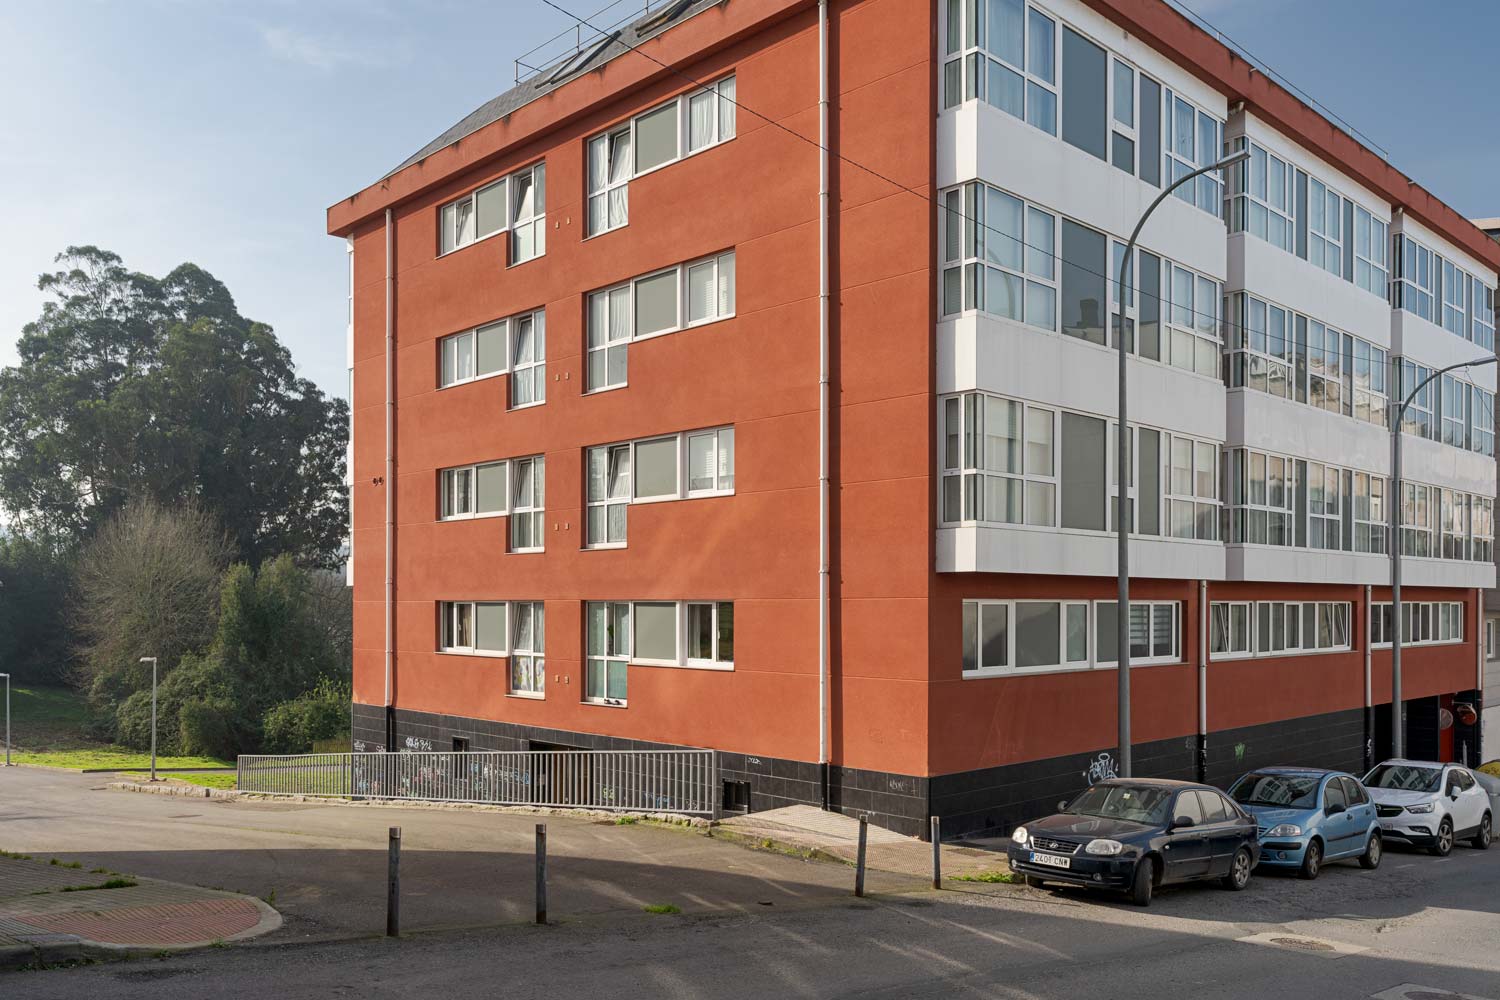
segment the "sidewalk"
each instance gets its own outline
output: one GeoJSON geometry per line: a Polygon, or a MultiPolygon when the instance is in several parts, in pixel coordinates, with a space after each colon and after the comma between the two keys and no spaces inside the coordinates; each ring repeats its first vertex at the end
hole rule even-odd
{"type": "Polygon", "coordinates": [[[76,868],[32,858],[0,857],[0,970],[74,960],[182,950],[251,937],[273,931],[281,925],[280,915],[267,904],[251,897],[95,869],[76,868]]]}
{"type": "MultiPolygon", "coordinates": [[[[857,857],[858,819],[800,804],[736,817],[721,821],[714,834],[755,846],[761,846],[854,864],[857,857]]],[[[867,827],[866,865],[868,869],[927,879],[931,878],[932,844],[871,825],[867,827]]],[[[997,881],[1008,881],[1009,870],[1003,853],[949,843],[941,844],[942,877],[963,879],[984,876],[997,881]]]]}

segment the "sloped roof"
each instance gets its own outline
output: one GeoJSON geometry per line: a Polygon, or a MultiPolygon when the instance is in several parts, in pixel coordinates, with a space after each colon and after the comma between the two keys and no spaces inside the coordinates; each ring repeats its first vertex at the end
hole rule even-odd
{"type": "Polygon", "coordinates": [[[702,11],[728,0],[675,0],[636,19],[627,25],[607,31],[603,36],[595,32],[576,54],[555,62],[516,86],[485,103],[438,136],[389,172],[389,176],[496,121],[503,119],[521,107],[589,70],[596,69],[702,11]]]}

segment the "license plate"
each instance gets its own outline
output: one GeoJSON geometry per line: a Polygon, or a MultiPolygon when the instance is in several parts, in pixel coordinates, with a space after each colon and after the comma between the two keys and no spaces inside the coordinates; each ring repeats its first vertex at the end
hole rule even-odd
{"type": "Polygon", "coordinates": [[[1071,861],[1070,857],[1032,852],[1030,858],[1032,863],[1056,868],[1067,869],[1071,867],[1071,861]]]}

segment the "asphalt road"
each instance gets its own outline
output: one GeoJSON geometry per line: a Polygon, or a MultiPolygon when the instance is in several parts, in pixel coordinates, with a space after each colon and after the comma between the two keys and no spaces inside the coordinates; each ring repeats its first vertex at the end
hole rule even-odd
{"type": "MultiPolygon", "coordinates": [[[[1346,863],[1330,866],[1316,883],[1260,873],[1242,894],[1210,886],[1165,889],[1147,911],[1078,891],[956,884],[942,892],[885,890],[862,902],[838,893],[848,869],[739,851],[753,861],[796,866],[783,884],[800,892],[797,905],[703,906],[675,916],[655,916],[624,906],[576,916],[544,929],[513,922],[471,931],[434,931],[392,941],[377,938],[301,943],[293,936],[157,961],[11,974],[0,980],[0,996],[17,998],[410,997],[847,997],[1146,998],[1192,996],[1235,998],[1299,997],[1435,1000],[1446,993],[1500,1000],[1500,846],[1482,854],[1464,846],[1445,861],[1392,848],[1376,873],[1346,863]]],[[[0,846],[9,847],[15,829],[37,835],[52,802],[17,801],[0,782],[0,846]]],[[[77,827],[82,817],[57,818],[50,827],[86,841],[119,830],[115,801],[147,797],[99,792],[87,800],[100,832],[77,827]]],[[[696,882],[702,867],[681,869],[672,878],[679,894],[714,902],[696,882]]],[[[265,813],[293,832],[308,814],[265,813]]],[[[739,863],[735,855],[715,854],[720,867],[739,863]]],[[[244,824],[250,806],[235,806],[230,812],[244,824]]],[[[664,831],[612,828],[686,840],[664,831]]],[[[172,803],[171,813],[188,812],[179,800],[149,800],[172,803]]],[[[766,896],[777,879],[767,876],[759,891],[766,896]]],[[[150,818],[137,815],[128,822],[146,827],[150,818]]],[[[434,813],[444,823],[463,814],[434,813]]]]}

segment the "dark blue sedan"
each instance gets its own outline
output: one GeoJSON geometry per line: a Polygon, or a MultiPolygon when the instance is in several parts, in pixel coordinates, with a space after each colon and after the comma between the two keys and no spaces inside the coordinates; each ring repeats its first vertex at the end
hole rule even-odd
{"type": "Polygon", "coordinates": [[[1052,881],[1126,892],[1136,905],[1148,906],[1154,889],[1164,884],[1215,878],[1232,891],[1244,889],[1260,856],[1256,822],[1231,800],[1211,786],[1187,782],[1149,779],[1110,779],[1091,786],[1058,813],[1017,827],[1008,850],[1009,865],[1033,887],[1052,881]]]}

